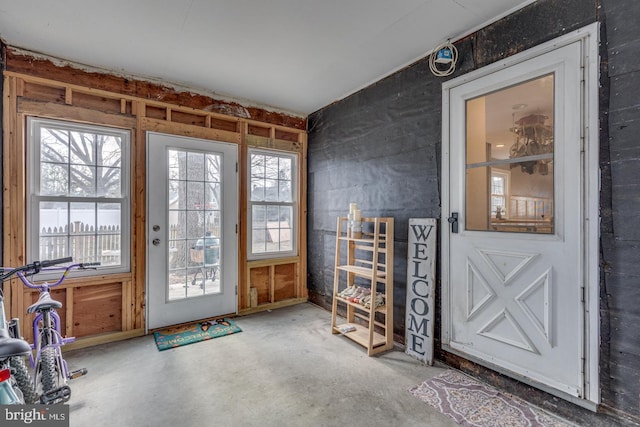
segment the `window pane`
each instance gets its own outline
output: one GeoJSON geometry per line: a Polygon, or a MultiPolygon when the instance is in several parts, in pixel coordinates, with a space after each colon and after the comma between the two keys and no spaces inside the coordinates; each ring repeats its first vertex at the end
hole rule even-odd
{"type": "Polygon", "coordinates": [[[67,164],[69,161],[69,153],[68,132],[46,128],[41,128],[40,137],[41,135],[40,148],[40,160],[43,162],[50,162],[67,164]]]}
{"type": "Polygon", "coordinates": [[[283,251],[287,251],[292,250],[291,232],[291,228],[282,228],[284,229],[280,229],[280,242],[279,240],[280,245],[279,250],[283,251]]]}
{"type": "Polygon", "coordinates": [[[264,187],[265,197],[265,201],[276,202],[278,201],[278,192],[277,181],[273,179],[267,179],[264,181],[265,189],[264,187]]]}
{"type": "Polygon", "coordinates": [[[121,138],[109,135],[99,135],[98,155],[97,164],[99,166],[108,166],[120,168],[122,155],[121,146],[121,138]]]}
{"type": "Polygon", "coordinates": [[[67,195],[69,182],[68,171],[67,165],[63,165],[48,163],[41,163],[40,180],[40,193],[43,195],[67,195]]]}
{"type": "Polygon", "coordinates": [[[280,158],[279,161],[279,179],[286,180],[291,180],[292,159],[288,158],[280,158]]]}
{"type": "Polygon", "coordinates": [[[270,179],[277,179],[279,175],[279,158],[274,156],[265,156],[265,178],[270,179]]]}
{"type": "Polygon", "coordinates": [[[206,209],[213,209],[215,210],[220,209],[220,199],[221,195],[220,188],[220,183],[215,183],[213,184],[206,184],[205,189],[205,203],[206,209]]]}
{"type": "Polygon", "coordinates": [[[204,181],[205,176],[204,171],[204,154],[200,153],[189,152],[187,155],[187,180],[204,181]]]}
{"type": "Polygon", "coordinates": [[[110,197],[122,197],[121,184],[121,172],[120,168],[108,167],[98,167],[97,170],[97,191],[96,189],[97,196],[110,197]]]}
{"type": "Polygon", "coordinates": [[[121,220],[121,208],[119,204],[105,203],[99,203],[97,214],[97,251],[98,261],[104,266],[121,264],[121,228],[120,224],[121,220]]]}
{"type": "Polygon", "coordinates": [[[261,227],[262,229],[266,228],[266,206],[260,205],[254,205],[252,208],[252,228],[256,229],[261,227]]]}
{"type": "Polygon", "coordinates": [[[181,151],[173,150],[168,150],[169,174],[170,179],[178,179],[182,180],[186,179],[186,153],[181,151]]]}
{"type": "Polygon", "coordinates": [[[182,209],[186,209],[186,181],[169,180],[169,209],[172,210],[182,209]]]}
{"type": "Polygon", "coordinates": [[[292,202],[293,200],[293,196],[291,182],[292,181],[280,180],[278,184],[279,186],[279,201],[282,202],[292,202]]]}
{"type": "Polygon", "coordinates": [[[72,165],[70,167],[71,183],[70,194],[74,196],[87,197],[92,197],[96,195],[95,169],[86,166],[72,165]]]}
{"type": "Polygon", "coordinates": [[[250,196],[252,201],[265,201],[265,188],[264,179],[252,177],[251,184],[251,194],[250,196]]]}
{"type": "Polygon", "coordinates": [[[466,101],[466,228],[470,230],[536,233],[554,233],[553,215],[554,183],[553,170],[554,148],[554,74],[541,77],[466,101]],[[492,169],[501,171],[498,175],[492,174],[492,169]],[[503,178],[509,175],[509,183],[503,178]]]}
{"type": "Polygon", "coordinates": [[[206,172],[207,172],[206,176],[206,180],[210,182],[220,182],[220,155],[207,154],[206,157],[207,165],[206,172]]]}
{"type": "Polygon", "coordinates": [[[199,210],[204,209],[204,183],[200,182],[195,182],[187,181],[187,209],[194,209],[199,210]]]}
{"type": "Polygon", "coordinates": [[[191,239],[195,239],[200,238],[205,235],[204,222],[204,213],[201,211],[187,211],[186,215],[187,221],[187,237],[191,239]]]}
{"type": "Polygon", "coordinates": [[[74,132],[70,132],[70,155],[71,153],[70,163],[80,165],[96,165],[96,161],[95,156],[97,140],[99,139],[98,135],[90,133],[78,132],[72,131],[74,132]]]}
{"type": "Polygon", "coordinates": [[[40,225],[39,236],[39,254],[38,259],[42,260],[60,258],[69,256],[69,252],[67,230],[69,214],[67,203],[45,202],[39,203],[39,221],[40,225]]]}

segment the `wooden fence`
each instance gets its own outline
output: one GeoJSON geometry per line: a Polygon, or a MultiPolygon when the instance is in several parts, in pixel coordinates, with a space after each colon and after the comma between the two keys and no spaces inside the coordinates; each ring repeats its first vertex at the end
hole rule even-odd
{"type": "Polygon", "coordinates": [[[42,228],[40,235],[40,260],[60,258],[72,255],[74,262],[99,262],[103,265],[116,265],[121,263],[121,243],[122,239],[120,226],[112,225],[96,227],[80,222],[73,222],[70,226],[42,228]]]}

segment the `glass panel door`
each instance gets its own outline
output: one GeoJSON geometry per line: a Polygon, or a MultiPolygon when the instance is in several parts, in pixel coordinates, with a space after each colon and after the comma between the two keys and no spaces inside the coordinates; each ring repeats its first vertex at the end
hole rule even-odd
{"type": "Polygon", "coordinates": [[[235,313],[237,308],[237,284],[238,252],[236,226],[238,219],[237,145],[233,144],[147,132],[147,292],[147,329],[153,329],[170,325],[235,313]]]}

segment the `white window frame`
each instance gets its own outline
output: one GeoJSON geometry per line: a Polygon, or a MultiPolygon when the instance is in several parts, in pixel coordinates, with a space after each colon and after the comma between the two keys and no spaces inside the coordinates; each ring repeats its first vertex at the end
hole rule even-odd
{"type": "Polygon", "coordinates": [[[27,258],[29,262],[40,259],[40,215],[39,206],[41,201],[64,202],[90,202],[120,204],[120,265],[102,266],[95,270],[78,271],[73,275],[98,275],[128,272],[132,271],[130,258],[131,252],[131,198],[130,194],[131,180],[131,143],[131,131],[100,125],[83,124],[61,120],[56,120],[33,117],[27,117],[27,187],[28,191],[27,204],[27,258]],[[121,192],[121,197],[82,197],[66,195],[60,196],[40,195],[40,128],[50,126],[80,132],[91,132],[119,136],[122,142],[121,174],[120,178],[121,192]]]}
{"type": "Polygon", "coordinates": [[[254,260],[284,258],[298,255],[298,236],[299,232],[298,215],[299,204],[298,200],[299,176],[298,172],[299,164],[299,154],[292,152],[282,151],[267,149],[250,147],[248,150],[247,161],[247,260],[254,260]],[[251,162],[252,154],[266,155],[271,156],[288,158],[292,160],[291,180],[292,202],[280,202],[252,201],[251,174],[251,162]],[[291,234],[291,250],[285,251],[259,252],[253,253],[253,221],[252,214],[254,205],[273,206],[288,206],[292,207],[291,234]]]}

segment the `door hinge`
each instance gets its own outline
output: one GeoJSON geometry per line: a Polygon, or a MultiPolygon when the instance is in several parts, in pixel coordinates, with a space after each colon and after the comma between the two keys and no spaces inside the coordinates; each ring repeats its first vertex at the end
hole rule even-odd
{"type": "Polygon", "coordinates": [[[238,162],[236,162],[236,173],[237,173],[239,169],[238,162]]]}
{"type": "Polygon", "coordinates": [[[236,224],[235,227],[235,233],[238,234],[238,224],[236,224]]]}
{"type": "Polygon", "coordinates": [[[238,295],[238,287],[236,284],[235,289],[235,295],[238,295]]]}
{"type": "Polygon", "coordinates": [[[586,301],[585,296],[585,287],[583,287],[585,286],[581,287],[581,302],[584,303],[586,301]]]}

